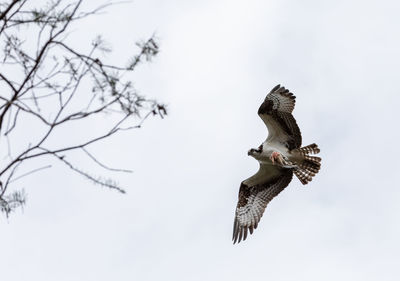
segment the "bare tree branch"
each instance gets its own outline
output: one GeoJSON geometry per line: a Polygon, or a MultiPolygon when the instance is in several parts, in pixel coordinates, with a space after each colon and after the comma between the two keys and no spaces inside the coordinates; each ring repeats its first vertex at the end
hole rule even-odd
{"type": "Polygon", "coordinates": [[[17,170],[21,166],[29,165],[33,160],[51,156],[93,183],[105,187],[125,192],[114,180],[95,176],[77,167],[74,160],[74,151],[83,151],[85,156],[95,165],[103,168],[105,172],[133,172],[129,170],[112,168],[98,160],[97,154],[87,151],[88,146],[108,139],[119,132],[141,128],[142,124],[148,117],[156,115],[162,118],[167,114],[166,106],[137,93],[129,74],[142,62],[149,61],[160,52],[158,41],[154,35],[147,39],[136,44],[138,50],[123,66],[107,63],[106,53],[110,53],[111,49],[101,36],[97,36],[91,41],[87,42],[88,51],[80,50],[69,43],[69,31],[71,24],[89,16],[101,14],[106,8],[119,2],[108,2],[90,11],[81,11],[82,0],[49,0],[46,6],[35,6],[34,2],[23,0],[16,0],[0,4],[0,62],[2,69],[0,76],[0,143],[7,141],[8,148],[4,157],[5,161],[0,161],[0,210],[7,214],[25,203],[24,192],[9,190],[19,180],[36,172],[50,168],[51,164],[28,168],[29,172],[18,175],[17,170]],[[55,145],[50,139],[62,139],[71,126],[85,133],[83,125],[89,122],[96,124],[102,124],[106,117],[115,122],[109,127],[100,127],[103,131],[95,135],[89,133],[85,134],[86,139],[74,143],[60,142],[55,145]],[[17,145],[16,138],[22,134],[26,135],[25,146],[17,145]],[[35,126],[33,135],[24,134],[28,126],[35,126]]]}
{"type": "Polygon", "coordinates": [[[118,169],[109,167],[99,161],[95,156],[90,153],[83,147],[82,146],[82,150],[96,163],[103,168],[111,171],[120,172],[130,173],[134,172],[132,170],[122,169],[118,169]]]}
{"type": "Polygon", "coordinates": [[[18,177],[13,178],[15,179],[10,180],[10,183],[14,182],[18,180],[34,173],[38,172],[42,170],[47,169],[53,167],[50,165],[45,165],[47,166],[37,168],[33,170],[18,176],[18,177]]]}

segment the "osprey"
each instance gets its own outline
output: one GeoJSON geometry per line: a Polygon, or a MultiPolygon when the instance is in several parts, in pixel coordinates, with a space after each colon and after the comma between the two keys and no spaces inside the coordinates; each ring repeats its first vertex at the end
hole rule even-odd
{"type": "Polygon", "coordinates": [[[233,230],[233,243],[239,242],[247,238],[248,232],[252,233],[256,229],[261,218],[268,203],[284,189],[289,184],[294,173],[303,185],[311,181],[313,176],[317,174],[321,165],[321,158],[309,155],[321,152],[315,143],[301,148],[302,139],[300,130],[292,114],[295,104],[295,96],[285,88],[278,85],[273,88],[259,108],[258,114],[267,127],[269,133],[267,139],[257,148],[252,148],[247,153],[258,161],[260,165],[258,172],[241,183],[235,215],[233,230]]]}

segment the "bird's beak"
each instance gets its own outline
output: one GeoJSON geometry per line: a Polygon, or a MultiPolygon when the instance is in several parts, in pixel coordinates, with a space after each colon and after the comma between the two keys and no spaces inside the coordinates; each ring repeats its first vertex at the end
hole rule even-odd
{"type": "Polygon", "coordinates": [[[252,149],[250,149],[247,154],[249,155],[247,156],[250,156],[252,152],[252,149]]]}

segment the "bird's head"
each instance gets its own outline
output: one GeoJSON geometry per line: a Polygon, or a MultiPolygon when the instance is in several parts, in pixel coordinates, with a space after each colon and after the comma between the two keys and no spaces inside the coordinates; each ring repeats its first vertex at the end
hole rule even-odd
{"type": "Polygon", "coordinates": [[[262,145],[261,145],[256,149],[257,148],[252,148],[248,151],[248,155],[253,157],[257,159],[257,157],[259,157],[262,152],[262,145]]]}

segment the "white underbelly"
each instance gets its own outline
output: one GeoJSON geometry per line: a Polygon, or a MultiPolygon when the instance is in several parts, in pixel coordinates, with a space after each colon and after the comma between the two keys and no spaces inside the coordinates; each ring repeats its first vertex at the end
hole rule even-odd
{"type": "Polygon", "coordinates": [[[282,156],[286,157],[290,156],[287,154],[289,154],[288,150],[285,146],[278,144],[271,144],[267,142],[266,142],[264,143],[263,144],[263,149],[259,159],[258,160],[260,163],[265,164],[271,164],[272,166],[272,162],[270,158],[272,153],[275,152],[277,152],[281,154],[282,156]]]}

